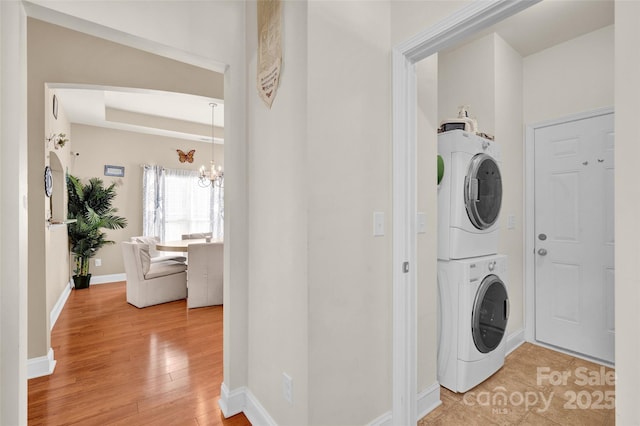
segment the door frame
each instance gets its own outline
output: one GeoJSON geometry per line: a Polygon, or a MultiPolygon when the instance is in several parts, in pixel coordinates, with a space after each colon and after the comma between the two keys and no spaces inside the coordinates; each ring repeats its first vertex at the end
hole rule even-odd
{"type": "MultiPolygon", "coordinates": [[[[415,424],[418,415],[417,408],[417,260],[416,227],[417,209],[417,92],[416,63],[439,51],[452,46],[471,35],[507,18],[537,3],[542,0],[498,0],[490,2],[473,2],[456,12],[392,48],[392,190],[393,194],[392,317],[392,424],[415,424]]],[[[433,228],[437,226],[435,218],[430,223],[433,228]]]]}
{"type": "MultiPolygon", "coordinates": [[[[0,82],[2,107],[11,104],[12,108],[0,108],[0,183],[4,192],[2,201],[11,200],[0,216],[0,233],[5,241],[10,241],[11,247],[0,261],[0,333],[3,337],[0,346],[4,351],[0,361],[0,390],[3,396],[0,406],[0,424],[27,424],[27,319],[28,315],[27,284],[28,269],[27,262],[27,175],[28,156],[27,151],[27,19],[33,18],[154,54],[224,74],[224,92],[230,94],[225,104],[234,112],[225,117],[225,124],[236,141],[244,142],[245,124],[242,114],[235,113],[246,108],[243,100],[244,85],[237,83],[245,74],[240,68],[173,47],[107,27],[97,23],[51,9],[45,4],[36,4],[25,0],[6,2],[0,0],[0,57],[12,60],[0,61],[0,82]]],[[[241,296],[233,298],[231,303],[237,311],[225,310],[225,337],[223,358],[224,370],[223,385],[233,383],[233,389],[242,388],[246,378],[242,357],[232,366],[231,361],[235,354],[245,352],[247,331],[236,319],[245,313],[246,302],[241,296]],[[228,331],[234,323],[235,343],[228,344],[228,331]]],[[[243,273],[238,273],[224,282],[225,289],[236,288],[243,292],[243,273]]],[[[246,183],[242,177],[247,164],[241,160],[232,176],[239,177],[237,184],[242,194],[246,183]]],[[[242,253],[246,241],[239,235],[235,240],[238,262],[245,260],[242,253]]],[[[232,204],[239,211],[246,211],[245,200],[239,198],[233,203],[228,203],[226,209],[232,204]]],[[[235,229],[243,228],[246,215],[242,214],[235,229]]],[[[231,271],[246,269],[244,263],[231,271]]],[[[230,264],[230,255],[225,257],[225,264],[230,264]]],[[[0,244],[3,249],[10,245],[6,242],[0,244]]],[[[232,407],[241,411],[242,407],[232,407]]]]}
{"type": "MultiPolygon", "coordinates": [[[[524,241],[525,245],[524,254],[524,298],[525,316],[524,320],[525,340],[531,342],[545,346],[545,344],[538,342],[535,338],[535,236],[535,152],[534,148],[535,136],[535,131],[542,128],[584,119],[587,119],[614,113],[614,107],[604,107],[539,122],[527,125],[525,129],[524,164],[524,203],[524,241]]],[[[584,356],[577,355],[583,358],[589,358],[584,356]]],[[[561,348],[555,348],[561,351],[561,348]]]]}

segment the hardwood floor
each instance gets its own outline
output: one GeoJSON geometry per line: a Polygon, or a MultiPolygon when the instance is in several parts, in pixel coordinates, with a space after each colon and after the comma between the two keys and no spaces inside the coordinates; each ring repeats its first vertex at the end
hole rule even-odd
{"type": "Polygon", "coordinates": [[[615,398],[614,371],[596,364],[535,345],[525,343],[508,356],[502,369],[486,381],[464,394],[457,394],[441,387],[441,405],[418,422],[418,426],[435,425],[561,425],[566,426],[615,425],[615,398]],[[500,399],[499,394],[506,395],[506,399],[500,399]]]}
{"type": "Polygon", "coordinates": [[[139,309],[126,303],[124,282],[92,286],[85,290],[73,290],[52,332],[51,343],[57,363],[54,373],[49,376],[28,380],[28,425],[222,425],[237,426],[250,424],[243,413],[224,420],[217,403],[222,379],[222,306],[187,310],[185,300],[139,309]]]}

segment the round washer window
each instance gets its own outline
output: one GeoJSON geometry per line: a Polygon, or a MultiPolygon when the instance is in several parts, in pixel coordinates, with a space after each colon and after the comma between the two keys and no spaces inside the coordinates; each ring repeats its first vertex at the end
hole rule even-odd
{"type": "Polygon", "coordinates": [[[467,175],[465,179],[464,198],[467,213],[470,220],[477,229],[483,230],[488,228],[494,224],[498,218],[501,207],[502,191],[501,175],[498,165],[494,159],[487,154],[481,153],[474,156],[470,163],[467,175]]]}
{"type": "Polygon", "coordinates": [[[495,349],[501,342],[505,333],[508,319],[509,309],[509,303],[506,288],[503,282],[495,275],[488,275],[482,282],[477,292],[474,304],[472,316],[472,335],[476,348],[482,353],[487,353],[495,349]]]}

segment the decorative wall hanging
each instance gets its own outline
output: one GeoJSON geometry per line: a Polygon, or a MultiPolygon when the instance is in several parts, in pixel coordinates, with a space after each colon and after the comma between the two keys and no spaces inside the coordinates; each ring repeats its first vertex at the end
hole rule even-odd
{"type": "Polygon", "coordinates": [[[124,166],[105,165],[104,168],[104,175],[107,176],[124,177],[124,173],[125,169],[124,166]]]}
{"type": "Polygon", "coordinates": [[[184,162],[193,163],[194,159],[195,150],[191,150],[186,153],[183,151],[179,149],[175,150],[177,151],[180,163],[186,163],[184,162]]]}
{"type": "Polygon", "coordinates": [[[279,84],[279,80],[282,62],[281,37],[281,0],[258,0],[257,5],[258,27],[258,52],[257,75],[257,87],[259,95],[268,108],[270,108],[276,95],[279,84]]]}
{"type": "Polygon", "coordinates": [[[52,112],[55,120],[56,119],[57,121],[58,113],[58,102],[57,97],[54,93],[53,97],[52,106],[52,112]]]}
{"type": "Polygon", "coordinates": [[[53,189],[53,185],[52,174],[51,170],[49,166],[45,166],[44,175],[44,182],[45,194],[47,197],[51,197],[53,189]]]}
{"type": "Polygon", "coordinates": [[[50,137],[46,138],[46,142],[49,143],[49,142],[53,142],[55,150],[64,147],[65,143],[69,141],[67,138],[65,133],[61,133],[57,134],[53,133],[50,137]]]}

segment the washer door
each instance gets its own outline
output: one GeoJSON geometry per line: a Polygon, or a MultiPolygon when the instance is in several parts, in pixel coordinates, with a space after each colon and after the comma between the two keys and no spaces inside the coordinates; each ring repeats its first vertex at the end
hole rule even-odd
{"type": "Polygon", "coordinates": [[[501,175],[498,165],[494,159],[487,154],[481,153],[474,156],[471,161],[469,167],[465,180],[464,197],[466,209],[469,219],[476,228],[482,230],[487,229],[495,223],[498,217],[501,207],[502,190],[501,175]]]}
{"type": "Polygon", "coordinates": [[[495,349],[500,343],[505,333],[509,314],[509,302],[506,288],[503,282],[495,275],[488,275],[483,280],[476,294],[472,316],[472,334],[475,346],[482,353],[487,353],[495,349]]]}

